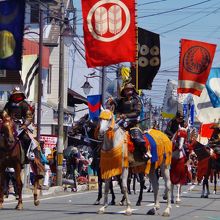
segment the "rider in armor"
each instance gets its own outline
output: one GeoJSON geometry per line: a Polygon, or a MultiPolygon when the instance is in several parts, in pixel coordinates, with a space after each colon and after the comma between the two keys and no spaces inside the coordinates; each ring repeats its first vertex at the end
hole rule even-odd
{"type": "Polygon", "coordinates": [[[176,116],[168,122],[167,128],[166,128],[165,132],[168,136],[171,140],[172,139],[174,135],[177,131],[179,127],[180,124],[181,127],[185,127],[185,123],[183,115],[183,112],[181,111],[177,111],[176,116]]]}
{"type": "MultiPolygon", "coordinates": [[[[33,120],[33,116],[30,105],[25,101],[26,98],[24,93],[21,91],[19,87],[16,87],[12,92],[7,103],[6,104],[3,110],[3,117],[7,118],[8,117],[12,118],[16,125],[19,141],[20,139],[22,156],[23,165],[29,163],[29,158],[27,158],[27,154],[30,150],[34,152],[34,157],[38,158],[39,164],[40,162],[40,147],[36,140],[34,140],[33,135],[30,134],[30,130],[29,128],[33,120]]],[[[43,171],[39,171],[39,175],[43,175],[43,171]]]]}
{"type": "Polygon", "coordinates": [[[140,119],[140,117],[142,105],[140,98],[137,93],[133,84],[131,83],[126,83],[122,89],[120,94],[121,96],[120,98],[112,99],[110,99],[107,103],[112,110],[114,110],[117,115],[117,117],[121,119],[126,122],[127,119],[128,123],[128,126],[123,126],[129,131],[131,138],[136,150],[136,147],[141,153],[141,160],[142,160],[146,161],[152,157],[150,151],[150,149],[147,150],[146,142],[144,139],[143,134],[141,130],[138,126],[138,122],[140,119]],[[114,106],[114,109],[112,109],[112,106],[114,106]]]}

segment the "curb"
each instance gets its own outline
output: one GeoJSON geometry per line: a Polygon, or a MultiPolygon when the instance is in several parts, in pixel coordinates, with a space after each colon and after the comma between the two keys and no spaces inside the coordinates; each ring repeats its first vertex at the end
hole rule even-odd
{"type": "MultiPolygon", "coordinates": [[[[58,193],[64,192],[64,187],[62,186],[55,186],[51,187],[47,190],[42,190],[40,196],[56,195],[58,193]]],[[[28,189],[24,189],[22,194],[22,198],[25,199],[29,198],[33,198],[33,194],[31,189],[27,188],[28,189]]],[[[88,190],[88,186],[86,185],[78,185],[77,190],[77,192],[82,191],[84,191],[88,190]]],[[[14,195],[10,194],[8,198],[4,198],[4,202],[15,201],[16,201],[14,195]]],[[[68,189],[67,192],[69,192],[68,189]]]]}

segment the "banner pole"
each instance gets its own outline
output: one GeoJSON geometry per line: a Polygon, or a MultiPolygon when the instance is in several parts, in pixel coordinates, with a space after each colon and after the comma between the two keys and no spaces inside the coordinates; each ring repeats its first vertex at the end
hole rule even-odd
{"type": "MultiPolygon", "coordinates": [[[[138,58],[138,32],[137,17],[137,10],[134,11],[136,12],[135,16],[136,20],[135,24],[136,22],[136,62],[135,60],[136,66],[136,81],[135,79],[136,85],[135,85],[137,92],[139,88],[138,86],[139,82],[138,81],[138,63],[139,65],[138,58]]],[[[136,7],[137,3],[135,1],[135,8],[136,10],[136,7]]]]}

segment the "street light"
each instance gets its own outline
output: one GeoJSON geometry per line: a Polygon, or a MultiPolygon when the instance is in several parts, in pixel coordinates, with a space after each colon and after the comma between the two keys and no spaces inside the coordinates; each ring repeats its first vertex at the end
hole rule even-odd
{"type": "MultiPolygon", "coordinates": [[[[86,82],[83,84],[84,85],[80,87],[83,88],[83,91],[85,95],[88,95],[90,92],[91,88],[93,88],[88,81],[88,78],[98,78],[96,77],[100,78],[104,78],[98,75],[88,76],[83,75],[85,76],[83,77],[86,77],[86,82]]],[[[102,92],[103,94],[103,91],[102,92]]]]}
{"type": "Polygon", "coordinates": [[[93,88],[88,81],[88,77],[86,77],[86,82],[83,84],[84,85],[80,87],[83,88],[83,91],[86,96],[90,93],[91,88],[93,88]]]}

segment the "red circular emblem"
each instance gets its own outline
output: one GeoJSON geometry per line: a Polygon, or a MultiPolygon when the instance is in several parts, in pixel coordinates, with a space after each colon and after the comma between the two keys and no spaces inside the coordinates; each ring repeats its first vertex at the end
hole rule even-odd
{"type": "Polygon", "coordinates": [[[204,72],[208,67],[210,63],[210,56],[209,52],[206,48],[199,46],[194,46],[190,48],[186,51],[186,52],[183,59],[183,65],[186,70],[191,73],[196,74],[200,74],[204,72]]]}

